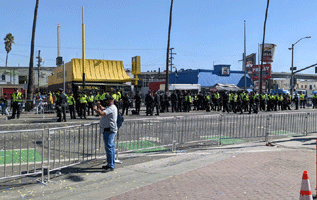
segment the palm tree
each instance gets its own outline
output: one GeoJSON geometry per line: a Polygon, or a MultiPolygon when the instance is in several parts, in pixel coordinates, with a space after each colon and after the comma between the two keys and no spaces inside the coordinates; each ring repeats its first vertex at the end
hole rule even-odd
{"type": "Polygon", "coordinates": [[[262,77],[263,71],[262,73],[263,63],[263,59],[264,45],[265,39],[266,27],[267,17],[269,5],[269,0],[267,0],[267,5],[266,9],[265,18],[263,32],[262,50],[261,51],[261,60],[260,75],[260,82],[259,91],[261,95],[262,91],[262,81],[263,81],[262,77]]]}
{"type": "Polygon", "coordinates": [[[5,49],[7,53],[6,58],[6,66],[7,68],[8,55],[9,53],[12,49],[12,45],[14,42],[14,36],[10,33],[8,33],[4,39],[5,40],[4,44],[5,42],[5,49]]]}
{"type": "Polygon", "coordinates": [[[173,4],[173,0],[171,0],[170,11],[169,21],[168,38],[167,50],[166,67],[166,77],[165,92],[168,92],[169,90],[169,70],[168,72],[169,68],[169,56],[170,40],[171,27],[172,23],[172,14],[173,4]]]}
{"type": "Polygon", "coordinates": [[[33,27],[32,31],[31,48],[30,58],[29,71],[28,84],[27,97],[27,101],[28,99],[26,106],[26,110],[28,111],[32,109],[32,101],[31,101],[34,91],[34,86],[33,88],[34,83],[33,76],[33,66],[34,52],[35,34],[37,17],[39,0],[36,0],[36,4],[34,14],[33,27]]]}

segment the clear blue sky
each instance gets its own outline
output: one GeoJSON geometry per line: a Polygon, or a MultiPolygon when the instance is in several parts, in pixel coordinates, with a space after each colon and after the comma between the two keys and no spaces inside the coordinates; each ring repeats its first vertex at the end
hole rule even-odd
{"type": "MultiPolygon", "coordinates": [[[[44,66],[55,66],[55,60],[57,56],[57,24],[61,24],[61,54],[67,63],[73,58],[82,58],[81,44],[82,38],[82,6],[85,10],[86,44],[86,59],[122,60],[126,69],[131,67],[131,58],[137,55],[141,56],[142,71],[151,70],[165,70],[170,0],[59,0],[49,1],[40,0],[38,14],[35,43],[35,54],[41,49],[41,55],[45,60],[44,66]]],[[[171,46],[177,54],[173,62],[177,68],[194,69],[212,69],[212,64],[231,64],[232,69],[241,70],[242,63],[240,62],[244,48],[244,20],[246,20],[246,32],[247,36],[246,49],[247,55],[258,52],[258,44],[262,42],[266,0],[174,0],[171,39],[171,46]]],[[[316,51],[317,31],[316,15],[317,1],[313,0],[300,1],[296,0],[270,0],[265,43],[276,43],[277,48],[272,68],[274,72],[288,72],[291,64],[291,51],[287,49],[299,39],[306,36],[311,36],[311,39],[305,39],[296,44],[294,50],[294,65],[299,69],[317,63],[316,51]]],[[[6,54],[3,37],[8,33],[12,33],[16,39],[9,54],[8,66],[28,66],[29,62],[32,27],[35,4],[36,0],[1,0],[1,7],[0,34],[2,41],[0,51],[0,66],[4,66],[6,54]]],[[[305,71],[305,73],[314,73],[314,69],[305,71]]]]}

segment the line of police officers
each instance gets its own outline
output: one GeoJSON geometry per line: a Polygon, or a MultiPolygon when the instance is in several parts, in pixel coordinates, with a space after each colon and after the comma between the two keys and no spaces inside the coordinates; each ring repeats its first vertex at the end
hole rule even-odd
{"type": "MultiPolygon", "coordinates": [[[[161,93],[149,91],[145,98],[146,111],[146,115],[153,115],[154,109],[156,109],[156,116],[161,112],[169,112],[169,104],[172,108],[172,112],[190,112],[193,105],[193,110],[205,110],[209,113],[211,110],[218,111],[239,113],[247,112],[251,115],[251,112],[258,113],[259,110],[264,111],[291,110],[290,106],[292,101],[294,102],[296,111],[300,103],[301,108],[305,108],[306,102],[305,94],[295,95],[293,99],[289,94],[259,94],[255,92],[221,92],[223,93],[215,92],[210,93],[208,92],[201,92],[193,95],[185,90],[186,91],[174,91],[169,97],[168,93],[161,93]]],[[[317,94],[313,96],[313,108],[317,108],[317,94]]]]}
{"type": "MultiPolygon", "coordinates": [[[[71,119],[76,119],[76,112],[77,110],[77,115],[81,119],[86,119],[86,112],[88,115],[94,115],[94,111],[93,108],[94,104],[98,102],[99,101],[104,100],[107,95],[109,95],[109,93],[104,91],[101,95],[99,91],[94,95],[91,90],[87,96],[85,91],[78,91],[78,94],[75,98],[73,93],[68,94],[70,95],[65,95],[63,91],[63,89],[59,89],[59,90],[56,94],[56,108],[58,120],[56,121],[60,122],[62,121],[61,114],[63,114],[63,121],[66,121],[66,108],[68,104],[70,116],[71,119]]],[[[116,92],[114,91],[111,92],[111,96],[113,97],[115,101],[115,105],[119,108],[119,104],[121,97],[121,93],[118,89],[116,92]]]]}
{"type": "MultiPolygon", "coordinates": [[[[192,94],[186,90],[182,91],[173,91],[171,95],[167,93],[161,92],[161,93],[149,91],[145,97],[146,115],[153,115],[154,109],[156,109],[156,116],[163,112],[169,112],[170,105],[172,112],[190,112],[193,105],[193,110],[205,110],[209,113],[211,110],[218,111],[239,113],[250,112],[258,113],[258,110],[265,111],[290,110],[291,101],[293,101],[295,105],[295,109],[298,110],[298,107],[305,108],[306,102],[306,98],[304,94],[295,94],[294,98],[286,94],[259,94],[254,92],[250,93],[246,92],[225,92],[221,93],[217,92],[200,92],[197,94],[192,94]]],[[[56,93],[56,107],[58,122],[62,122],[62,114],[63,116],[63,121],[66,121],[66,110],[68,105],[71,119],[76,119],[76,111],[80,119],[86,119],[86,112],[88,115],[94,115],[93,107],[95,103],[105,98],[110,93],[106,92],[98,92],[94,95],[91,90],[87,96],[85,91],[81,92],[79,90],[77,97],[74,97],[73,93],[66,95],[62,89],[59,89],[56,93]]],[[[117,91],[111,91],[110,95],[114,98],[117,109],[122,108],[122,115],[128,115],[128,110],[131,105],[131,99],[133,99],[135,103],[135,110],[131,112],[134,114],[139,115],[142,100],[141,93],[137,92],[135,96],[131,98],[127,93],[122,97],[121,93],[118,89],[117,91]]],[[[12,116],[8,119],[14,119],[16,114],[18,119],[20,116],[20,109],[22,101],[22,94],[17,88],[12,96],[12,105],[13,109],[12,116]]],[[[312,100],[313,108],[317,108],[317,94],[314,94],[312,100]]]]}

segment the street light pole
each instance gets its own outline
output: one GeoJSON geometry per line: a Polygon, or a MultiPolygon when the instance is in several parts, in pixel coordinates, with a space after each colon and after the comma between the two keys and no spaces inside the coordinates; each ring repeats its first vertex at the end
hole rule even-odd
{"type": "Polygon", "coordinates": [[[292,98],[293,96],[293,70],[294,72],[293,68],[294,70],[293,66],[293,62],[294,48],[294,44],[292,44],[292,49],[291,47],[292,51],[292,55],[291,68],[291,83],[290,81],[291,85],[290,89],[291,87],[291,91],[290,94],[292,98]]]}
{"type": "Polygon", "coordinates": [[[290,87],[291,89],[290,93],[292,97],[293,94],[294,86],[294,79],[293,81],[294,77],[293,79],[294,73],[294,68],[293,64],[294,56],[294,47],[297,43],[303,39],[307,39],[312,37],[311,36],[308,36],[304,37],[300,39],[296,42],[293,44],[292,43],[292,47],[288,49],[291,50],[292,50],[292,55],[291,70],[291,82],[290,80],[291,85],[290,87]]]}

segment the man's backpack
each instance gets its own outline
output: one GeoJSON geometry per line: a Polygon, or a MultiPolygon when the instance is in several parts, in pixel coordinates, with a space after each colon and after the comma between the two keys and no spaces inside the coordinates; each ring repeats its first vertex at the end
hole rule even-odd
{"type": "Polygon", "coordinates": [[[118,112],[117,119],[117,125],[118,129],[121,127],[124,121],[124,117],[122,116],[120,112],[118,112]]]}

